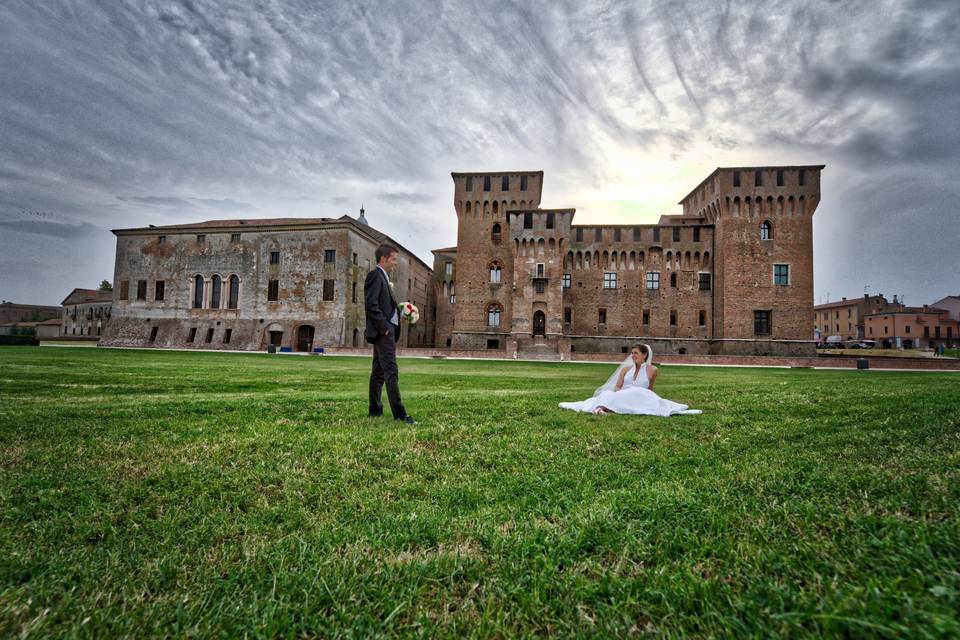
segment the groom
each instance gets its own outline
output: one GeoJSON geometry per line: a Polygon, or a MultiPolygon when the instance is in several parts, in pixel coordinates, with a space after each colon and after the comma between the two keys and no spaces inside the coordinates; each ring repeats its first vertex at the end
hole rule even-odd
{"type": "Polygon", "coordinates": [[[388,275],[398,263],[398,248],[384,243],[375,250],[377,266],[367,274],[364,287],[366,326],[365,335],[367,342],[373,344],[373,364],[369,384],[369,417],[378,417],[383,414],[382,397],[382,387],[386,380],[388,400],[394,419],[413,425],[417,422],[407,414],[401,400],[398,381],[398,368],[396,360],[396,342],[400,334],[398,307],[393,295],[388,275]]]}

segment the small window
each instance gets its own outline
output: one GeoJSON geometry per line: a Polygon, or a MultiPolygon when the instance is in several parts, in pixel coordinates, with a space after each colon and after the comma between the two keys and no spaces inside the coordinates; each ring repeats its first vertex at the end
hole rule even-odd
{"type": "Polygon", "coordinates": [[[241,234],[239,233],[232,233],[231,236],[231,243],[239,243],[241,240],[241,234]]]}
{"type": "Polygon", "coordinates": [[[696,242],[700,242],[701,238],[700,233],[702,232],[701,231],[700,227],[694,227],[693,230],[693,241],[696,242]]]}
{"type": "Polygon", "coordinates": [[[754,331],[755,335],[769,335],[771,332],[771,311],[767,310],[758,311],[754,310],[754,331]]]}
{"type": "Polygon", "coordinates": [[[502,271],[499,265],[494,264],[490,266],[489,271],[489,282],[492,284],[500,284],[502,271]]]}
{"type": "Polygon", "coordinates": [[[501,234],[502,232],[500,223],[496,223],[492,226],[491,233],[491,242],[496,245],[501,244],[501,234]]]}
{"type": "Polygon", "coordinates": [[[677,288],[678,284],[677,285],[678,281],[677,275],[675,272],[670,274],[670,284],[671,288],[677,288]]]}
{"type": "Polygon", "coordinates": [[[501,318],[501,310],[499,306],[495,305],[491,305],[488,309],[488,327],[499,327],[501,318]]]}
{"type": "Polygon", "coordinates": [[[653,234],[653,242],[655,243],[659,243],[660,241],[660,228],[655,226],[652,230],[653,234]]]}
{"type": "Polygon", "coordinates": [[[600,309],[597,313],[597,321],[601,324],[607,324],[607,309],[600,309]]]}
{"type": "Polygon", "coordinates": [[[451,305],[456,303],[455,287],[452,283],[450,286],[449,295],[449,302],[451,305]]]}
{"type": "Polygon", "coordinates": [[[446,262],[445,265],[445,275],[448,276],[448,277],[452,275],[453,266],[453,262],[446,262]]]}
{"type": "Polygon", "coordinates": [[[583,228],[577,228],[575,237],[577,242],[582,242],[583,240],[583,228]]]}
{"type": "Polygon", "coordinates": [[[137,285],[137,300],[141,300],[145,301],[147,292],[147,280],[138,280],[137,285]]]}
{"type": "Polygon", "coordinates": [[[603,238],[602,237],[602,228],[598,227],[595,231],[595,241],[597,242],[601,242],[603,238]]]}
{"type": "Polygon", "coordinates": [[[197,329],[196,327],[192,327],[189,331],[187,342],[192,343],[195,341],[196,333],[197,333],[197,329]]]}
{"type": "Polygon", "coordinates": [[[223,344],[229,344],[231,340],[232,334],[232,330],[231,328],[227,328],[224,332],[223,340],[223,344]]]}
{"type": "Polygon", "coordinates": [[[555,214],[552,212],[548,212],[546,218],[546,229],[554,229],[555,223],[555,214]]]}
{"type": "Polygon", "coordinates": [[[546,285],[546,279],[534,279],[534,285],[535,293],[541,294],[545,293],[546,285]]]}
{"type": "Polygon", "coordinates": [[[330,263],[335,263],[336,259],[336,251],[331,249],[327,249],[324,253],[324,262],[329,264],[330,263]]]}
{"type": "Polygon", "coordinates": [[[352,284],[352,302],[357,304],[358,300],[357,294],[358,292],[357,283],[355,282],[353,283],[352,284]]]}
{"type": "Polygon", "coordinates": [[[163,300],[164,289],[166,288],[166,282],[162,280],[157,280],[153,286],[153,299],[159,301],[163,300]]]}
{"type": "Polygon", "coordinates": [[[681,238],[680,235],[681,229],[678,227],[674,227],[672,230],[672,241],[675,242],[679,242],[681,238]]]}
{"type": "Polygon", "coordinates": [[[520,190],[523,191],[527,191],[528,185],[527,181],[527,177],[526,175],[522,175],[520,179],[520,190]]]}
{"type": "Polygon", "coordinates": [[[615,228],[614,229],[614,241],[616,242],[620,242],[621,240],[621,228],[617,227],[615,228]]]}
{"type": "Polygon", "coordinates": [[[660,272],[651,271],[646,273],[646,288],[649,290],[655,290],[660,288],[660,272]]]}
{"type": "Polygon", "coordinates": [[[332,301],[334,298],[334,279],[324,279],[323,282],[322,301],[332,301]]]}
{"type": "Polygon", "coordinates": [[[268,280],[268,294],[267,301],[278,301],[279,297],[279,280],[268,280]]]}
{"type": "Polygon", "coordinates": [[[801,169],[800,168],[798,175],[798,182],[799,186],[804,186],[805,184],[805,170],[801,169]]]}
{"type": "Polygon", "coordinates": [[[768,221],[764,221],[760,226],[760,239],[763,241],[772,240],[772,224],[768,221]]]}
{"type": "Polygon", "coordinates": [[[571,287],[571,274],[565,273],[562,277],[562,286],[565,290],[571,287]]]}
{"type": "Polygon", "coordinates": [[[196,235],[196,243],[201,244],[205,243],[206,238],[206,234],[200,234],[196,235]]]}
{"type": "Polygon", "coordinates": [[[633,231],[633,240],[638,243],[641,239],[641,229],[639,228],[634,228],[633,231]]]}
{"type": "Polygon", "coordinates": [[[485,176],[483,180],[483,191],[488,193],[491,189],[491,180],[490,176],[485,176]]]}
{"type": "Polygon", "coordinates": [[[572,308],[566,307],[564,310],[564,323],[568,324],[572,323],[572,308]]]}
{"type": "Polygon", "coordinates": [[[617,289],[617,272],[605,272],[603,275],[603,289],[617,289]]]}
{"type": "Polygon", "coordinates": [[[280,251],[271,251],[269,258],[269,264],[276,265],[280,263],[280,251]]]}
{"type": "Polygon", "coordinates": [[[699,273],[699,290],[703,291],[707,291],[711,290],[711,273],[699,273]]]}
{"type": "Polygon", "coordinates": [[[700,310],[698,316],[698,324],[702,327],[706,325],[706,313],[704,310],[700,310]]]}
{"type": "Polygon", "coordinates": [[[755,186],[758,187],[762,186],[762,171],[758,170],[756,171],[755,172],[755,186]]]}
{"type": "Polygon", "coordinates": [[[523,229],[533,229],[533,214],[528,212],[523,214],[524,218],[523,219],[523,229]]]}
{"type": "Polygon", "coordinates": [[[124,280],[120,282],[119,300],[124,301],[129,300],[129,280],[124,280]]]}
{"type": "Polygon", "coordinates": [[[733,174],[733,186],[736,187],[740,187],[741,185],[740,172],[738,171],[734,171],[733,174]]]}
{"type": "Polygon", "coordinates": [[[149,341],[152,343],[156,341],[157,336],[158,332],[158,327],[154,325],[151,330],[149,341]]]}
{"type": "Polygon", "coordinates": [[[784,171],[782,170],[777,170],[776,178],[776,182],[777,186],[781,187],[784,186],[784,171]]]}
{"type": "Polygon", "coordinates": [[[352,256],[352,264],[356,266],[357,264],[358,266],[358,257],[357,253],[353,253],[352,256]]]}
{"type": "Polygon", "coordinates": [[[487,342],[487,349],[499,349],[499,339],[488,339],[487,342]]]}
{"type": "Polygon", "coordinates": [[[165,235],[161,235],[157,237],[157,243],[160,244],[164,244],[166,241],[166,237],[165,235]]]}
{"type": "Polygon", "coordinates": [[[468,176],[466,177],[465,186],[465,191],[469,192],[473,190],[473,176],[468,176]]]}
{"type": "Polygon", "coordinates": [[[676,311],[672,310],[671,309],[670,316],[670,325],[675,327],[676,325],[677,327],[677,315],[676,311]]]}
{"type": "Polygon", "coordinates": [[[789,265],[783,264],[774,264],[774,284],[776,285],[785,286],[790,284],[789,279],[789,265]]]}
{"type": "Polygon", "coordinates": [[[650,312],[648,311],[644,311],[643,314],[643,324],[650,324],[650,312]]]}
{"type": "Polygon", "coordinates": [[[209,328],[206,335],[206,343],[212,343],[214,335],[214,328],[209,328]]]}
{"type": "Polygon", "coordinates": [[[545,266],[544,263],[537,263],[536,267],[536,271],[537,277],[541,278],[544,277],[544,270],[545,266]]]}
{"type": "Polygon", "coordinates": [[[501,183],[501,191],[509,191],[509,176],[502,176],[501,183]]]}

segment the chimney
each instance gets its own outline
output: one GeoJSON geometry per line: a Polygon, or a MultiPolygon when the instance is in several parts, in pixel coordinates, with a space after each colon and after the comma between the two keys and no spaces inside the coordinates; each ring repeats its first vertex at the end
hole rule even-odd
{"type": "Polygon", "coordinates": [[[360,215],[358,219],[358,222],[364,225],[369,226],[369,225],[365,217],[365,211],[363,207],[363,205],[361,205],[360,211],[360,215]]]}
{"type": "Polygon", "coordinates": [[[847,299],[846,297],[842,297],[842,301],[846,301],[847,299]]]}

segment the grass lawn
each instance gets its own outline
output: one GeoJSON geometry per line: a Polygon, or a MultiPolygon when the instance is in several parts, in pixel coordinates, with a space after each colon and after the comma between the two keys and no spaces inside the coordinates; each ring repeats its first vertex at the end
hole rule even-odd
{"type": "Polygon", "coordinates": [[[657,389],[663,396],[705,410],[704,415],[669,418],[587,415],[561,411],[557,401],[587,397],[612,371],[608,364],[401,360],[401,388],[417,427],[365,418],[367,359],[56,348],[3,347],[0,361],[0,637],[245,636],[492,636],[645,634],[672,637],[754,636],[958,637],[960,626],[960,375],[943,373],[662,367],[657,389]]]}

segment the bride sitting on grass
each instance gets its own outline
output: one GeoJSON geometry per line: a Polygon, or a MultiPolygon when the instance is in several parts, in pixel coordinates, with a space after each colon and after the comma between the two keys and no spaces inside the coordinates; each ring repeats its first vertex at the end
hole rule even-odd
{"type": "Polygon", "coordinates": [[[596,390],[593,397],[579,402],[559,402],[561,408],[584,412],[591,412],[595,415],[605,415],[609,413],[666,416],[685,414],[700,414],[700,410],[692,410],[685,405],[661,398],[652,390],[659,370],[652,365],[652,349],[644,344],[635,344],[631,349],[630,355],[604,384],[596,390]]]}

